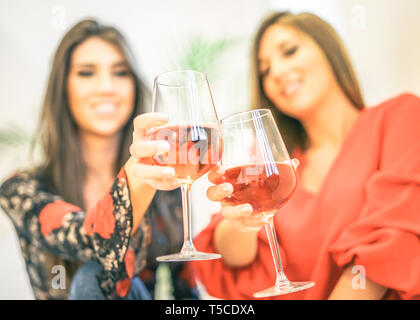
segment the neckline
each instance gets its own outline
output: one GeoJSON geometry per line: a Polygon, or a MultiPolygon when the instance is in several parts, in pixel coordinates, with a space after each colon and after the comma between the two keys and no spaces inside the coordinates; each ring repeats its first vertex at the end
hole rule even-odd
{"type": "MultiPolygon", "coordinates": [[[[366,107],[359,111],[359,115],[353,124],[343,141],[336,156],[331,165],[321,185],[321,186],[317,192],[313,192],[304,187],[298,180],[297,190],[309,196],[314,197],[318,196],[322,192],[326,185],[332,173],[337,165],[345,150],[347,145],[351,140],[352,136],[354,135],[363,115],[366,113],[367,109],[366,107]]],[[[293,154],[292,158],[296,157],[299,160],[300,164],[296,171],[297,174],[301,174],[300,173],[304,167],[305,163],[305,155],[299,148],[291,153],[293,154]]]]}

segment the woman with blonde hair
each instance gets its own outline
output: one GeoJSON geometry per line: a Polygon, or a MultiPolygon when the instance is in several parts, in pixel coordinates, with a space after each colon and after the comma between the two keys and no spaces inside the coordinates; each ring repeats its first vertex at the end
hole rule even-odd
{"type": "MultiPolygon", "coordinates": [[[[316,282],[313,288],[272,298],[277,299],[420,299],[420,280],[418,273],[420,262],[420,142],[419,138],[420,98],[410,94],[403,94],[370,108],[366,108],[350,59],[339,36],[329,24],[313,14],[281,12],[270,15],[263,23],[256,34],[253,61],[253,108],[271,108],[290,154],[301,162],[296,171],[298,181],[296,190],[287,204],[275,214],[274,223],[285,273],[291,281],[310,280],[316,282]]],[[[227,299],[253,299],[253,293],[271,286],[275,275],[268,239],[261,229],[264,222],[253,215],[250,204],[228,205],[222,200],[235,192],[231,184],[221,184],[210,187],[207,192],[209,199],[222,202],[222,213],[213,216],[209,225],[195,240],[196,247],[204,251],[214,250],[222,254],[223,260],[195,264],[198,277],[211,295],[227,299]],[[251,231],[245,227],[256,227],[251,231]]],[[[216,182],[218,175],[216,170],[209,174],[210,181],[216,182]]]]}

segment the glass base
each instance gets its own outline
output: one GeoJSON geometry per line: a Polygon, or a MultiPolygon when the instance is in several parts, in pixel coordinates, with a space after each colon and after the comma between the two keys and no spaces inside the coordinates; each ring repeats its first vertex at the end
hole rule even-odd
{"type": "Polygon", "coordinates": [[[192,261],[209,260],[220,259],[221,255],[220,254],[210,253],[206,253],[195,251],[196,252],[191,252],[185,253],[181,252],[164,256],[157,257],[156,261],[161,262],[165,262],[192,261]]]}
{"type": "Polygon", "coordinates": [[[256,298],[262,298],[281,295],[295,292],[307,289],[314,286],[316,284],[313,282],[286,282],[263,290],[255,293],[252,295],[256,298]]]}

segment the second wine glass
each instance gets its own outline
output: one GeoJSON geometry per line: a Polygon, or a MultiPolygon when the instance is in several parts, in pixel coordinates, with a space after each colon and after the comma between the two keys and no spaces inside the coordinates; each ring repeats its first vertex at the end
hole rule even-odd
{"type": "Polygon", "coordinates": [[[164,113],[168,115],[168,123],[164,126],[151,129],[146,132],[145,140],[167,140],[170,146],[169,152],[165,155],[158,156],[148,159],[152,165],[167,166],[174,168],[176,177],[181,183],[184,232],[184,243],[179,253],[158,257],[157,261],[171,262],[182,261],[208,260],[221,258],[221,254],[211,253],[204,253],[196,251],[192,239],[191,216],[191,186],[194,181],[205,174],[218,164],[222,155],[222,138],[218,120],[207,78],[203,73],[189,70],[165,72],[155,78],[153,91],[152,112],[164,113]]]}
{"type": "Polygon", "coordinates": [[[293,165],[270,110],[260,109],[228,116],[222,120],[222,126],[224,149],[221,163],[225,172],[219,179],[218,184],[229,183],[233,185],[234,190],[231,196],[224,200],[233,205],[249,203],[253,208],[253,215],[264,215],[266,219],[265,226],[273,258],[276,273],[276,277],[274,286],[255,293],[253,297],[260,298],[281,295],[306,289],[313,286],[315,282],[292,282],[288,280],[284,272],[273,222],[274,215],[291,197],[295,189],[297,181],[293,165]]]}

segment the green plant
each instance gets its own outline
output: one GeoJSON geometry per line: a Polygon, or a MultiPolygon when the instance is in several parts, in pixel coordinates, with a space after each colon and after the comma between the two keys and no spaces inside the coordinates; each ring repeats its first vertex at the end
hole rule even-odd
{"type": "Polygon", "coordinates": [[[0,148],[8,146],[16,146],[24,144],[29,143],[30,139],[30,136],[25,132],[21,129],[16,127],[17,126],[11,126],[8,128],[4,129],[0,129],[0,148]]]}
{"type": "Polygon", "coordinates": [[[226,51],[239,41],[231,38],[223,37],[212,40],[201,35],[197,35],[192,37],[184,48],[183,47],[176,56],[176,62],[172,62],[172,69],[188,69],[202,72],[207,75],[209,79],[217,78],[218,74],[219,60],[226,51]]]}

